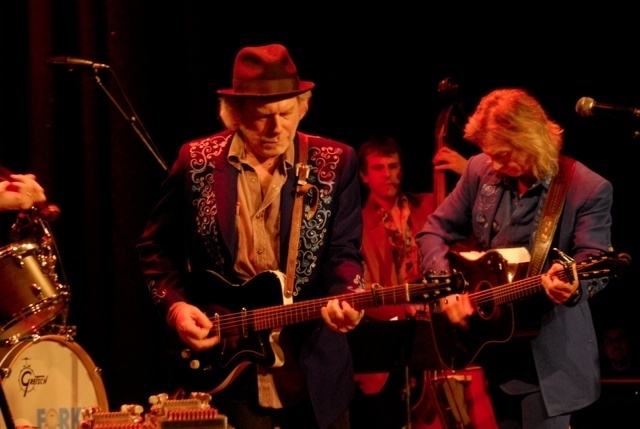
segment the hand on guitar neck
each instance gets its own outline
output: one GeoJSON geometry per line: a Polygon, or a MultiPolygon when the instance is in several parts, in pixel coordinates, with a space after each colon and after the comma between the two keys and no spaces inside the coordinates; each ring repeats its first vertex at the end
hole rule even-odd
{"type": "Polygon", "coordinates": [[[540,278],[541,283],[548,298],[556,305],[564,304],[574,293],[580,292],[580,288],[575,263],[570,266],[566,266],[556,261],[551,267],[548,272],[541,275],[540,278]]]}

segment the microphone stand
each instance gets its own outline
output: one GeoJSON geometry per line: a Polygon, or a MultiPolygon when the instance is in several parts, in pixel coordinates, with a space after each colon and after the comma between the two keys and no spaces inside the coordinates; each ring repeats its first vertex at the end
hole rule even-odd
{"type": "Polygon", "coordinates": [[[105,93],[109,99],[122,115],[127,122],[129,122],[132,128],[152,154],[165,172],[169,171],[167,165],[161,156],[157,148],[153,143],[151,138],[146,131],[141,121],[138,117],[123,91],[115,73],[112,70],[112,75],[114,76],[122,94],[132,114],[128,115],[103,84],[98,74],[99,68],[94,67],[94,80],[105,93]]]}

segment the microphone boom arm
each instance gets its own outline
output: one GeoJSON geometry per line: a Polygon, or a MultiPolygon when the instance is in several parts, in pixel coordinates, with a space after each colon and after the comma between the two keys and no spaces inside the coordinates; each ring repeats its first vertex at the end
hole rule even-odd
{"type": "Polygon", "coordinates": [[[123,117],[131,126],[135,132],[152,154],[165,172],[169,171],[167,165],[159,152],[146,132],[143,127],[140,126],[141,122],[137,117],[134,111],[130,117],[121,106],[104,85],[98,75],[98,69],[94,67],[94,80],[107,96],[123,117]]]}

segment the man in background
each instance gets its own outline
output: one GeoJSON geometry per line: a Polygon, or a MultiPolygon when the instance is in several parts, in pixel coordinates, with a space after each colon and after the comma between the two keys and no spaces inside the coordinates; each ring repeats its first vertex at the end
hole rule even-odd
{"type": "MultiPolygon", "coordinates": [[[[433,193],[415,193],[402,191],[402,162],[400,145],[390,136],[375,136],[364,142],[358,150],[360,178],[368,193],[362,212],[364,228],[362,250],[365,262],[365,288],[369,290],[374,283],[386,287],[421,281],[419,250],[414,237],[435,208],[436,202],[433,193]]],[[[406,397],[408,393],[405,366],[399,361],[389,372],[359,374],[355,376],[359,388],[350,409],[352,425],[358,427],[389,429],[405,427],[409,420],[406,397]]],[[[420,317],[420,306],[378,306],[365,311],[366,320],[388,321],[405,319],[409,317],[420,317]]],[[[460,174],[466,163],[465,159],[452,149],[442,148],[433,159],[434,165],[460,174]]],[[[384,347],[384,338],[380,338],[380,347],[384,347]]],[[[419,380],[423,374],[414,374],[419,380]]]]}

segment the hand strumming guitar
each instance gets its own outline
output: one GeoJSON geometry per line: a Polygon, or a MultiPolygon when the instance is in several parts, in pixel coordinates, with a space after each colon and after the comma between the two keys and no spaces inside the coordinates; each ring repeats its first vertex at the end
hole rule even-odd
{"type": "Polygon", "coordinates": [[[463,293],[450,296],[440,299],[439,306],[453,324],[463,327],[467,327],[468,325],[467,317],[473,315],[475,311],[470,299],[468,293],[463,293]]]}
{"type": "Polygon", "coordinates": [[[213,322],[198,308],[185,302],[176,302],[171,307],[167,315],[167,321],[169,325],[175,329],[182,341],[195,350],[200,351],[210,348],[220,342],[219,336],[210,336],[211,329],[213,328],[213,322]]]}

